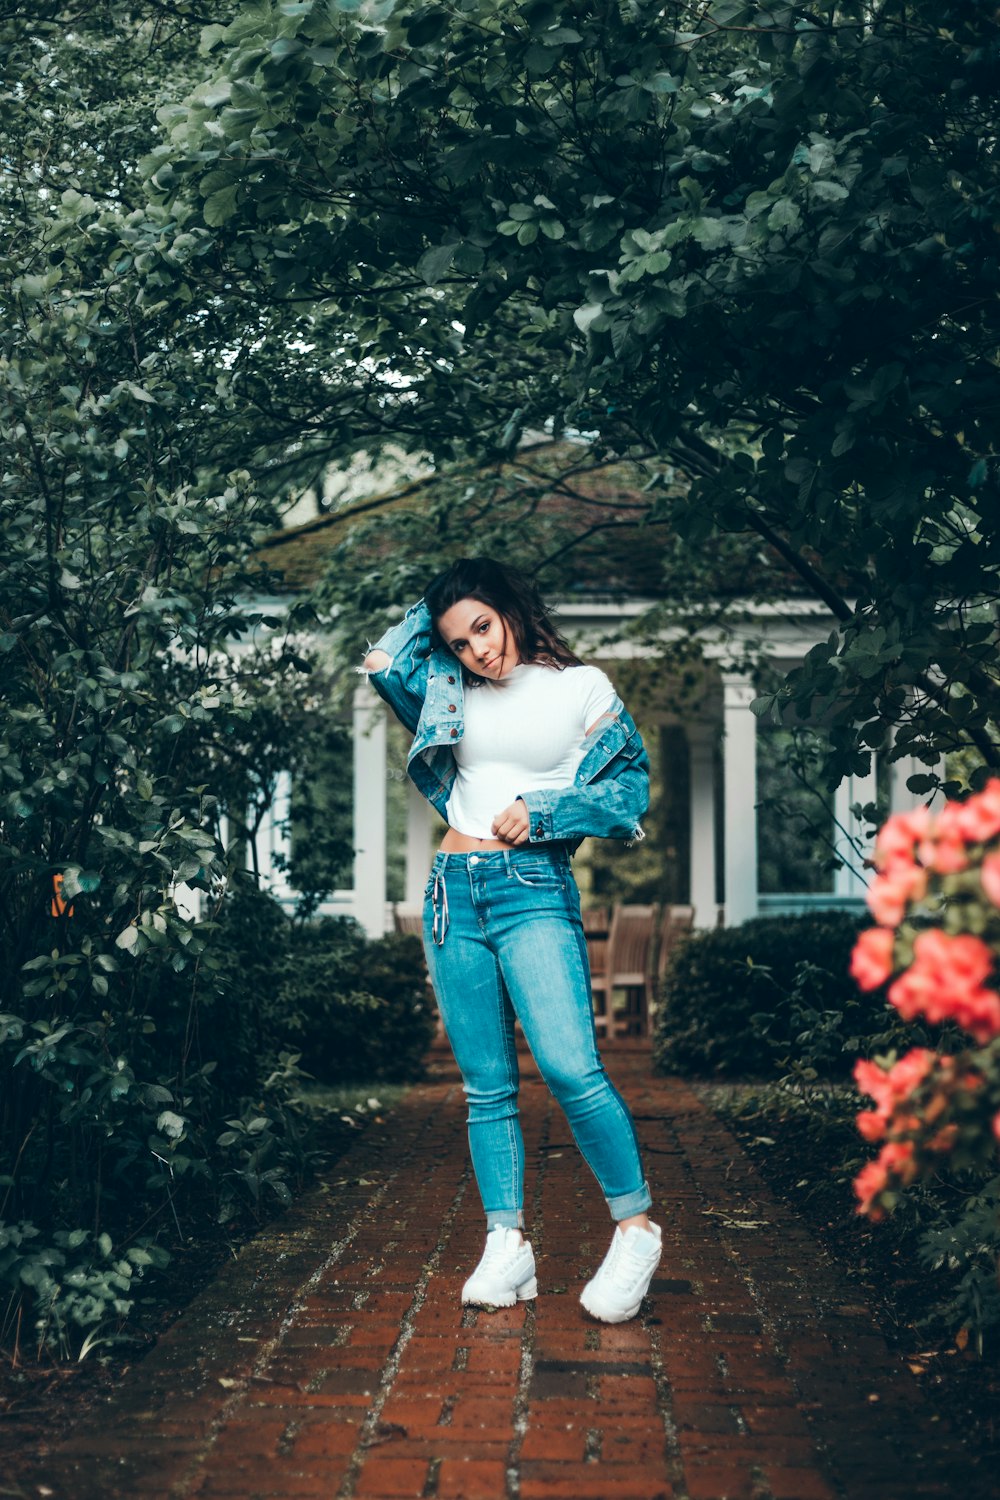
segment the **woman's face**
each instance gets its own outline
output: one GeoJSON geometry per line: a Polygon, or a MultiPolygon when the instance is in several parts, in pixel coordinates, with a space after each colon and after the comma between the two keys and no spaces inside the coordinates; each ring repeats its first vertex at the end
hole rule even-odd
{"type": "Polygon", "coordinates": [[[494,608],[474,598],[464,598],[453,605],[439,617],[436,623],[440,636],[462,665],[476,675],[492,680],[500,680],[520,661],[513,630],[494,608]]]}

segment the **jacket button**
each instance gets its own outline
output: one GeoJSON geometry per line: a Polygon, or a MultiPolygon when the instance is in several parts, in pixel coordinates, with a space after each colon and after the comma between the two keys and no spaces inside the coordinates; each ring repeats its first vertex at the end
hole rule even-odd
{"type": "Polygon", "coordinates": [[[541,837],[544,832],[544,826],[540,823],[536,826],[535,833],[536,837],[541,837]]]}
{"type": "Polygon", "coordinates": [[[448,706],[448,710],[453,713],[457,711],[455,703],[448,706]]]}
{"type": "Polygon", "coordinates": [[[452,728],[450,731],[450,737],[454,738],[458,738],[458,732],[457,728],[452,728]]]}
{"type": "Polygon", "coordinates": [[[447,679],[449,684],[454,684],[456,680],[455,675],[449,675],[447,679]]]}

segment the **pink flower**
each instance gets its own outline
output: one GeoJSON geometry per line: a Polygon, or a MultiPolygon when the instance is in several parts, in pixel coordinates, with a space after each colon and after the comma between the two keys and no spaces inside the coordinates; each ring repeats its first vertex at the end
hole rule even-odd
{"type": "Polygon", "coordinates": [[[926,1048],[913,1048],[889,1069],[886,1075],[890,1087],[896,1099],[908,1098],[933,1069],[937,1060],[937,1055],[933,1050],[926,1048]]]}
{"type": "Polygon", "coordinates": [[[855,1192],[859,1200],[858,1212],[875,1219],[882,1217],[881,1209],[873,1202],[889,1185],[891,1176],[895,1176],[903,1186],[913,1181],[917,1171],[912,1142],[890,1142],[883,1145],[876,1160],[865,1165],[858,1174],[854,1183],[855,1192]]]}
{"type": "Polygon", "coordinates": [[[907,1021],[922,1013],[932,1024],[952,1020],[970,1032],[981,1044],[1000,1032],[1000,997],[982,986],[993,970],[994,961],[991,949],[980,938],[966,934],[952,936],[932,928],[917,935],[914,946],[914,963],[894,982],[889,991],[889,1000],[907,1021]]]}
{"type": "Polygon", "coordinates": [[[912,1180],[916,1174],[916,1164],[914,1160],[914,1147],[912,1142],[889,1142],[881,1148],[880,1159],[889,1171],[893,1172],[905,1183],[912,1180]]]}
{"type": "MultiPolygon", "coordinates": [[[[873,862],[877,872],[868,891],[868,904],[879,926],[860,934],[851,957],[851,973],[862,990],[874,990],[889,981],[888,999],[904,1019],[957,1024],[982,1047],[1000,1037],[1000,945],[969,932],[953,933],[928,924],[935,910],[920,909],[911,965],[893,978],[897,928],[931,889],[937,897],[952,892],[948,876],[971,871],[960,884],[962,900],[972,897],[971,872],[978,869],[982,897],[972,905],[969,922],[995,936],[988,911],[1000,911],[1000,777],[994,777],[981,792],[962,802],[948,802],[934,818],[927,807],[889,819],[879,835],[873,862]]],[[[964,1138],[968,1128],[981,1129],[984,1114],[1000,1147],[1000,1111],[986,1099],[987,1079],[966,1050],[959,1059],[941,1056],[925,1048],[914,1048],[890,1067],[859,1059],[854,1074],[859,1090],[875,1103],[855,1116],[863,1139],[879,1145],[878,1155],[854,1179],[859,1212],[874,1220],[883,1217],[895,1191],[910,1185],[922,1172],[932,1171],[964,1138]]],[[[964,909],[950,907],[948,924],[961,917],[964,909]]]]}
{"type": "MultiPolygon", "coordinates": [[[[870,1096],[880,1105],[891,1105],[900,1100],[908,1098],[916,1088],[932,1070],[938,1059],[938,1054],[930,1049],[917,1047],[912,1049],[886,1070],[876,1063],[863,1059],[856,1062],[853,1075],[860,1091],[870,1096]]],[[[942,1058],[942,1063],[949,1060],[942,1058]]]]}
{"type": "Polygon", "coordinates": [[[1000,1034],[1000,995],[991,990],[983,988],[971,992],[965,997],[961,1006],[956,1008],[955,1021],[971,1034],[980,1045],[985,1045],[996,1036],[1000,1034]]]}
{"type": "MultiPolygon", "coordinates": [[[[905,1021],[912,1021],[922,1013],[930,1019],[937,1006],[937,988],[932,974],[926,969],[914,964],[899,977],[889,989],[888,1000],[899,1012],[905,1021]]],[[[935,1019],[945,1019],[942,1014],[935,1019]]]]}
{"type": "Polygon", "coordinates": [[[914,949],[916,959],[933,970],[942,981],[962,988],[982,983],[991,973],[994,961],[992,951],[984,941],[970,934],[950,935],[935,928],[919,933],[915,940],[914,949]]]}
{"type": "Polygon", "coordinates": [[[867,905],[881,927],[897,927],[902,920],[908,903],[922,899],[927,889],[927,872],[920,866],[911,862],[896,861],[890,864],[882,873],[878,874],[869,887],[866,895],[867,905]]]}
{"type": "Polygon", "coordinates": [[[980,793],[971,797],[959,806],[957,822],[964,838],[970,843],[985,843],[1000,834],[1000,778],[993,778],[980,793]]]}
{"type": "Polygon", "coordinates": [[[877,1108],[873,1111],[862,1111],[856,1117],[857,1128],[866,1139],[872,1141],[883,1138],[890,1127],[896,1132],[918,1129],[920,1121],[915,1114],[901,1112],[900,1106],[909,1101],[914,1091],[931,1072],[938,1060],[937,1053],[925,1048],[913,1048],[887,1070],[874,1063],[860,1058],[856,1064],[853,1075],[860,1092],[874,1098],[877,1108]]]}
{"type": "Polygon", "coordinates": [[[853,1075],[859,1091],[871,1097],[880,1105],[891,1102],[892,1092],[888,1081],[888,1072],[877,1064],[864,1059],[859,1059],[854,1066],[853,1075]]]}
{"type": "Polygon", "coordinates": [[[963,805],[948,801],[935,819],[927,835],[920,843],[918,853],[922,864],[940,874],[951,874],[960,872],[968,866],[968,857],[962,823],[963,805]]]}
{"type": "Polygon", "coordinates": [[[927,891],[927,873],[914,859],[914,850],[918,842],[927,838],[932,826],[930,810],[925,806],[904,814],[896,814],[889,818],[880,831],[876,841],[874,861],[878,874],[870,886],[867,895],[868,905],[880,926],[895,927],[901,921],[908,903],[912,900],[920,900],[927,891]]]}
{"type": "Polygon", "coordinates": [[[863,931],[858,938],[852,954],[850,972],[862,990],[869,991],[876,989],[891,977],[893,970],[894,932],[889,927],[877,927],[863,931]]]}
{"type": "Polygon", "coordinates": [[[985,894],[994,905],[1000,908],[1000,853],[995,853],[986,857],[983,861],[980,873],[982,886],[985,894]]]}
{"type": "Polygon", "coordinates": [[[866,1164],[859,1172],[854,1181],[854,1191],[859,1200],[857,1212],[867,1214],[874,1219],[882,1218],[882,1211],[874,1207],[874,1201],[887,1186],[888,1174],[880,1158],[866,1164]]]}
{"type": "Polygon", "coordinates": [[[889,817],[878,833],[875,850],[875,863],[880,870],[892,863],[901,860],[912,862],[914,846],[926,836],[931,824],[931,813],[929,807],[924,805],[908,813],[899,813],[889,817]]]}
{"type": "Polygon", "coordinates": [[[858,1131],[867,1141],[872,1142],[883,1139],[885,1134],[886,1120],[881,1110],[868,1110],[858,1112],[855,1118],[858,1131]]]}

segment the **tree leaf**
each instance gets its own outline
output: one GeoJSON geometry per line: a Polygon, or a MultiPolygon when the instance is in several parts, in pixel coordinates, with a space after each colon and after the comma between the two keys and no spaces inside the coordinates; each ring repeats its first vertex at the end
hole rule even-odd
{"type": "Polygon", "coordinates": [[[133,398],[145,404],[156,404],[156,398],[144,387],[130,380],[125,382],[126,386],[133,398]]]}
{"type": "Polygon", "coordinates": [[[775,203],[768,216],[767,224],[769,229],[775,231],[798,228],[801,222],[801,213],[797,204],[788,198],[781,198],[775,203]]]}
{"type": "Polygon", "coordinates": [[[186,1123],[183,1117],[171,1110],[164,1110],[157,1116],[156,1129],[170,1140],[178,1140],[183,1135],[186,1123]]]}
{"type": "Polygon", "coordinates": [[[436,246],[424,252],[417,264],[417,271],[428,286],[435,286],[441,281],[451,266],[459,247],[459,242],[456,241],[436,246]]]}
{"type": "Polygon", "coordinates": [[[573,320],[579,330],[585,333],[590,329],[596,319],[604,313],[604,306],[599,303],[590,303],[576,309],[573,314],[573,320]]]}
{"type": "Polygon", "coordinates": [[[283,60],[303,50],[304,43],[297,37],[279,36],[271,43],[270,53],[273,58],[283,60]]]}
{"type": "Polygon", "coordinates": [[[203,210],[204,222],[211,227],[219,227],[235,214],[239,189],[237,183],[232,183],[227,186],[216,190],[206,199],[203,210]]]}

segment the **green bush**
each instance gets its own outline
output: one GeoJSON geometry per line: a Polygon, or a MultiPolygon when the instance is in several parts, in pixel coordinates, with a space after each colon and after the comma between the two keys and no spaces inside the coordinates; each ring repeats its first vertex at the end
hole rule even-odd
{"type": "Polygon", "coordinates": [[[288,1020],[305,1069],[325,1084],[358,1080],[400,1082],[420,1076],[423,1057],[435,1031],[435,1011],[427,984],[420,940],[414,935],[392,933],[376,941],[367,940],[354,923],[341,919],[326,919],[296,931],[288,949],[279,992],[281,1009],[288,1020]]]}
{"type": "Polygon", "coordinates": [[[93,1235],[89,1230],[57,1231],[45,1237],[33,1224],[21,1220],[17,1225],[0,1223],[0,1285],[19,1298],[29,1287],[35,1303],[37,1342],[68,1360],[82,1337],[79,1359],[99,1343],[112,1341],[98,1332],[112,1321],[125,1319],[134,1307],[134,1289],[147,1266],[164,1267],[170,1260],[166,1252],[144,1237],[116,1256],[109,1234],[93,1235]]]}
{"type": "Polygon", "coordinates": [[[852,914],[832,911],[793,917],[756,918],[738,927],[698,933],[677,949],[665,976],[658,1013],[654,1049],[655,1065],[660,1072],[768,1076],[779,1066],[785,1071],[803,1069],[828,1076],[847,1076],[857,1055],[890,1037],[895,1022],[881,993],[864,995],[849,975],[850,954],[861,923],[852,914]]]}
{"type": "Polygon", "coordinates": [[[169,1034],[175,1047],[183,1047],[192,1064],[199,1066],[214,1062],[213,1084],[230,1109],[236,1101],[256,1094],[282,1051],[297,1047],[297,1027],[288,1024],[288,1013],[280,998],[281,977],[287,964],[294,929],[281,905],[246,878],[235,884],[217,910],[212,923],[199,929],[205,936],[205,948],[194,985],[183,976],[176,980],[164,973],[151,1006],[162,1038],[169,1034]]]}
{"type": "MultiPolygon", "coordinates": [[[[228,1094],[252,1094],[263,1069],[275,1067],[283,1050],[293,1048],[303,1069],[323,1083],[363,1081],[407,1082],[420,1075],[422,1059],[435,1030],[435,1009],[427,986],[420,940],[414,936],[395,933],[370,941],[356,922],[345,917],[293,922],[270,896],[245,886],[224,901],[202,964],[202,986],[195,1014],[195,1045],[198,1061],[216,1060],[215,1078],[228,1094]]],[[[174,1027],[191,1026],[183,991],[159,1009],[172,1012],[174,1027]]]]}
{"type": "MultiPolygon", "coordinates": [[[[119,1336],[132,1308],[131,1288],[144,1270],[164,1266],[175,1226],[189,1236],[201,1222],[261,1217],[290,1200],[311,1169],[314,1153],[312,1121],[302,1099],[302,1066],[323,1082],[404,1081],[415,1077],[435,1026],[418,939],[395,935],[372,943],[354,922],[339,920],[295,925],[273,899],[245,884],[224,899],[212,922],[187,924],[189,962],[181,968],[145,959],[145,992],[98,1015],[74,1001],[64,976],[88,961],[92,949],[84,928],[77,953],[63,951],[28,966],[21,1003],[37,1001],[35,1015],[0,1014],[0,1116],[9,1128],[0,1139],[0,1346],[14,1342],[67,1357],[119,1336]]],[[[129,969],[108,969],[108,1004],[129,969]]]]}

